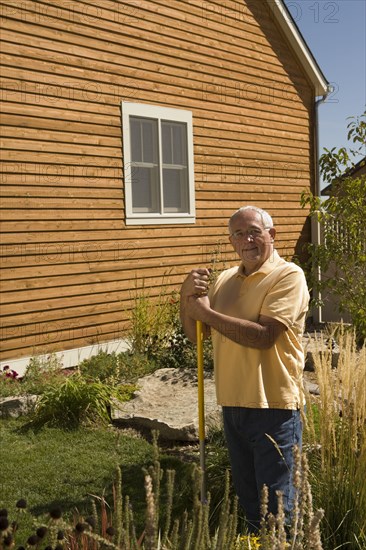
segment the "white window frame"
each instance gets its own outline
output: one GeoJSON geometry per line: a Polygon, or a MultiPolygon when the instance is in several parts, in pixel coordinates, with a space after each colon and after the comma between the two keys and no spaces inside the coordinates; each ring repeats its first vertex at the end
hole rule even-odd
{"type": "Polygon", "coordinates": [[[195,223],[195,196],[194,173],[193,148],[193,135],[192,112],[179,109],[162,107],[149,104],[142,104],[122,101],[122,119],[123,141],[125,203],[126,225],[180,224],[195,223]],[[188,212],[163,212],[161,203],[159,213],[139,212],[133,212],[132,203],[132,191],[130,127],[130,116],[154,119],[159,121],[158,128],[159,156],[160,186],[161,197],[163,190],[162,188],[163,184],[162,173],[163,169],[161,145],[161,120],[173,122],[185,123],[187,128],[187,159],[188,181],[188,212]]]}

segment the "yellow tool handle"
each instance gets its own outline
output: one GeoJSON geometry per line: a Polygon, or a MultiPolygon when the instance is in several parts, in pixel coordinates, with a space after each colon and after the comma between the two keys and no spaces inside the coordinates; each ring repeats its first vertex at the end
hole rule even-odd
{"type": "Polygon", "coordinates": [[[198,385],[198,405],[199,427],[200,466],[201,470],[201,504],[207,504],[206,487],[206,478],[205,455],[205,425],[204,402],[204,385],[203,352],[203,327],[201,321],[196,321],[197,361],[198,385]]]}
{"type": "Polygon", "coordinates": [[[199,425],[199,440],[204,442],[205,436],[205,429],[204,406],[204,381],[203,358],[203,330],[201,321],[196,321],[197,350],[197,362],[198,384],[198,391],[199,425]]]}

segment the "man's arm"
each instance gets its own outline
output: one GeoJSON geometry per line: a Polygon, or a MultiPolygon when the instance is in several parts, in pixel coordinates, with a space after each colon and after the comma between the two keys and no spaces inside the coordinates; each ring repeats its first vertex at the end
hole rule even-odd
{"type": "Polygon", "coordinates": [[[192,296],[188,298],[186,305],[186,315],[192,319],[199,319],[206,325],[213,328],[225,337],[241,345],[259,349],[268,349],[273,346],[276,340],[281,333],[287,330],[286,326],[278,320],[265,316],[260,316],[258,322],[252,322],[223,314],[211,309],[207,296],[199,297],[192,296]]]}
{"type": "MultiPolygon", "coordinates": [[[[192,297],[196,297],[207,293],[210,272],[206,269],[197,269],[192,271],[185,280],[180,291],[180,319],[185,333],[187,337],[191,342],[195,343],[197,334],[196,331],[196,320],[191,317],[188,310],[189,298],[192,297]]],[[[204,324],[203,323],[203,338],[209,337],[210,331],[209,327],[204,324]]]]}
{"type": "MultiPolygon", "coordinates": [[[[180,305],[180,318],[183,328],[184,332],[189,340],[194,343],[196,343],[197,339],[196,324],[196,320],[189,316],[187,312],[187,300],[181,296],[180,305]]],[[[204,322],[202,326],[203,330],[203,339],[207,338],[210,334],[210,329],[204,322]]]]}

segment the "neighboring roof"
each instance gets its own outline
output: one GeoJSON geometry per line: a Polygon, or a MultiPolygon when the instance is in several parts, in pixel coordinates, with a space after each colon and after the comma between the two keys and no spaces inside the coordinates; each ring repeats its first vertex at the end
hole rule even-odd
{"type": "Polygon", "coordinates": [[[282,0],[266,0],[275,18],[282,30],[291,45],[314,87],[316,96],[324,96],[330,92],[329,84],[322,72],[300,31],[285,4],[282,0]]]}
{"type": "MultiPolygon", "coordinates": [[[[366,156],[365,156],[358,162],[353,166],[344,172],[344,173],[339,179],[341,180],[347,177],[355,176],[356,177],[366,174],[366,156]]],[[[332,182],[321,191],[321,195],[323,196],[327,196],[332,192],[332,188],[333,182],[332,182]]]]}

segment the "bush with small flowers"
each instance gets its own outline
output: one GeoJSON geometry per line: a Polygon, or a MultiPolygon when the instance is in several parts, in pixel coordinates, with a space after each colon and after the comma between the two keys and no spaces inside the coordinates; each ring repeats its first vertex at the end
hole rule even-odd
{"type": "Polygon", "coordinates": [[[15,370],[11,369],[9,365],[7,365],[0,369],[0,397],[7,397],[19,394],[21,386],[19,376],[15,370]]]}

